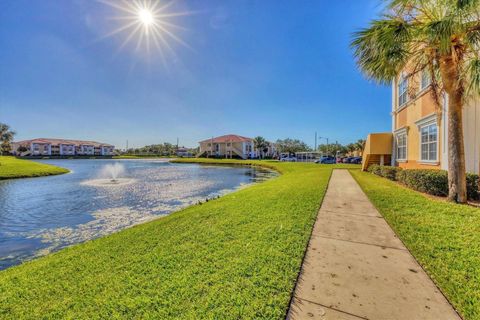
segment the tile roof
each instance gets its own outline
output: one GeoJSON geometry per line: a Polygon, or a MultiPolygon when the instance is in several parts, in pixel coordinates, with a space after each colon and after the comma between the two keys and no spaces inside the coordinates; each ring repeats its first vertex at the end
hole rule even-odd
{"type": "Polygon", "coordinates": [[[250,138],[232,134],[228,134],[230,135],[225,135],[208,139],[199,142],[201,143],[210,142],[217,143],[236,142],[249,142],[254,141],[250,138]]]}

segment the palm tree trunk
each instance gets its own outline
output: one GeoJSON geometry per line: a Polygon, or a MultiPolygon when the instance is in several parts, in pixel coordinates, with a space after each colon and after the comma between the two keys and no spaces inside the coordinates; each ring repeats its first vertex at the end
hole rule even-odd
{"type": "Polygon", "coordinates": [[[448,113],[448,183],[449,190],[448,200],[454,202],[463,203],[467,203],[466,182],[465,157],[464,148],[463,125],[462,112],[463,112],[464,88],[459,73],[459,67],[455,59],[451,56],[445,56],[440,59],[440,70],[446,93],[447,93],[449,98],[448,113]]]}
{"type": "Polygon", "coordinates": [[[465,203],[467,201],[466,192],[466,172],[465,165],[464,142],[463,131],[462,106],[462,97],[458,94],[453,93],[452,95],[449,95],[448,118],[448,181],[449,191],[448,200],[461,203],[465,203]]]}

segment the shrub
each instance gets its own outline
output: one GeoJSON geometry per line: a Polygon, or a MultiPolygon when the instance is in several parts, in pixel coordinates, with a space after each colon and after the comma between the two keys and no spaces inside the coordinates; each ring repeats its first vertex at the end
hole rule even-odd
{"type": "Polygon", "coordinates": [[[376,164],[372,164],[374,165],[370,165],[367,169],[368,172],[378,175],[381,175],[381,166],[376,164]]]}
{"type": "Polygon", "coordinates": [[[397,181],[397,173],[403,170],[399,167],[389,166],[380,166],[380,174],[381,176],[390,180],[397,181]]]}
{"type": "Polygon", "coordinates": [[[404,184],[408,187],[418,191],[424,192],[432,195],[439,196],[444,196],[448,195],[448,177],[447,172],[442,170],[428,169],[405,169],[403,175],[398,177],[401,178],[400,182],[404,184]]]}
{"type": "MultiPolygon", "coordinates": [[[[444,197],[448,195],[448,174],[446,170],[426,169],[406,169],[404,170],[398,171],[396,176],[397,180],[408,187],[418,191],[437,196],[441,196],[444,197]]],[[[478,186],[479,180],[479,176],[475,174],[467,174],[467,198],[470,200],[475,200],[479,198],[478,186]]]]}
{"type": "Polygon", "coordinates": [[[374,164],[368,167],[367,171],[374,174],[384,177],[390,180],[396,181],[397,179],[397,175],[402,169],[398,167],[390,166],[385,166],[374,164]]]}
{"type": "Polygon", "coordinates": [[[475,174],[467,173],[467,198],[471,200],[477,200],[480,198],[479,189],[479,185],[480,179],[479,175],[475,174]]]}

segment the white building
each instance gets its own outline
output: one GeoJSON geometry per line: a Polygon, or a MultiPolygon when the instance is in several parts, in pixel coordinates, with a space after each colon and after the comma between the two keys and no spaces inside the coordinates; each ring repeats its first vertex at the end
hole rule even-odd
{"type": "Polygon", "coordinates": [[[19,156],[88,156],[86,155],[95,156],[110,156],[114,154],[114,146],[109,144],[90,141],[59,139],[39,138],[38,139],[26,140],[12,143],[13,154],[19,156]]]}

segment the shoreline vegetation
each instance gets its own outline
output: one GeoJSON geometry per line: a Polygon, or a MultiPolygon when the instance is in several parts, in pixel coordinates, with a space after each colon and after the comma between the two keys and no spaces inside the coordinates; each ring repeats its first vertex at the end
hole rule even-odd
{"type": "Polygon", "coordinates": [[[156,220],[127,229],[111,235],[73,246],[0,272],[0,317],[17,318],[59,317],[64,318],[143,318],[218,318],[227,319],[250,318],[281,319],[285,317],[307,243],[333,168],[356,168],[356,165],[321,165],[309,163],[284,163],[275,161],[202,159],[175,159],[177,163],[236,164],[262,166],[283,173],[277,177],[245,188],[200,205],[195,205],[156,220]]]}
{"type": "Polygon", "coordinates": [[[8,179],[25,178],[47,176],[67,173],[70,171],[67,169],[51,165],[28,160],[21,159],[11,156],[0,156],[0,180],[8,179]]]}
{"type": "Polygon", "coordinates": [[[418,191],[412,190],[397,183],[373,174],[356,170],[350,170],[351,174],[398,236],[464,319],[480,319],[480,208],[470,206],[462,204],[449,203],[444,199],[434,199],[418,191]]]}

